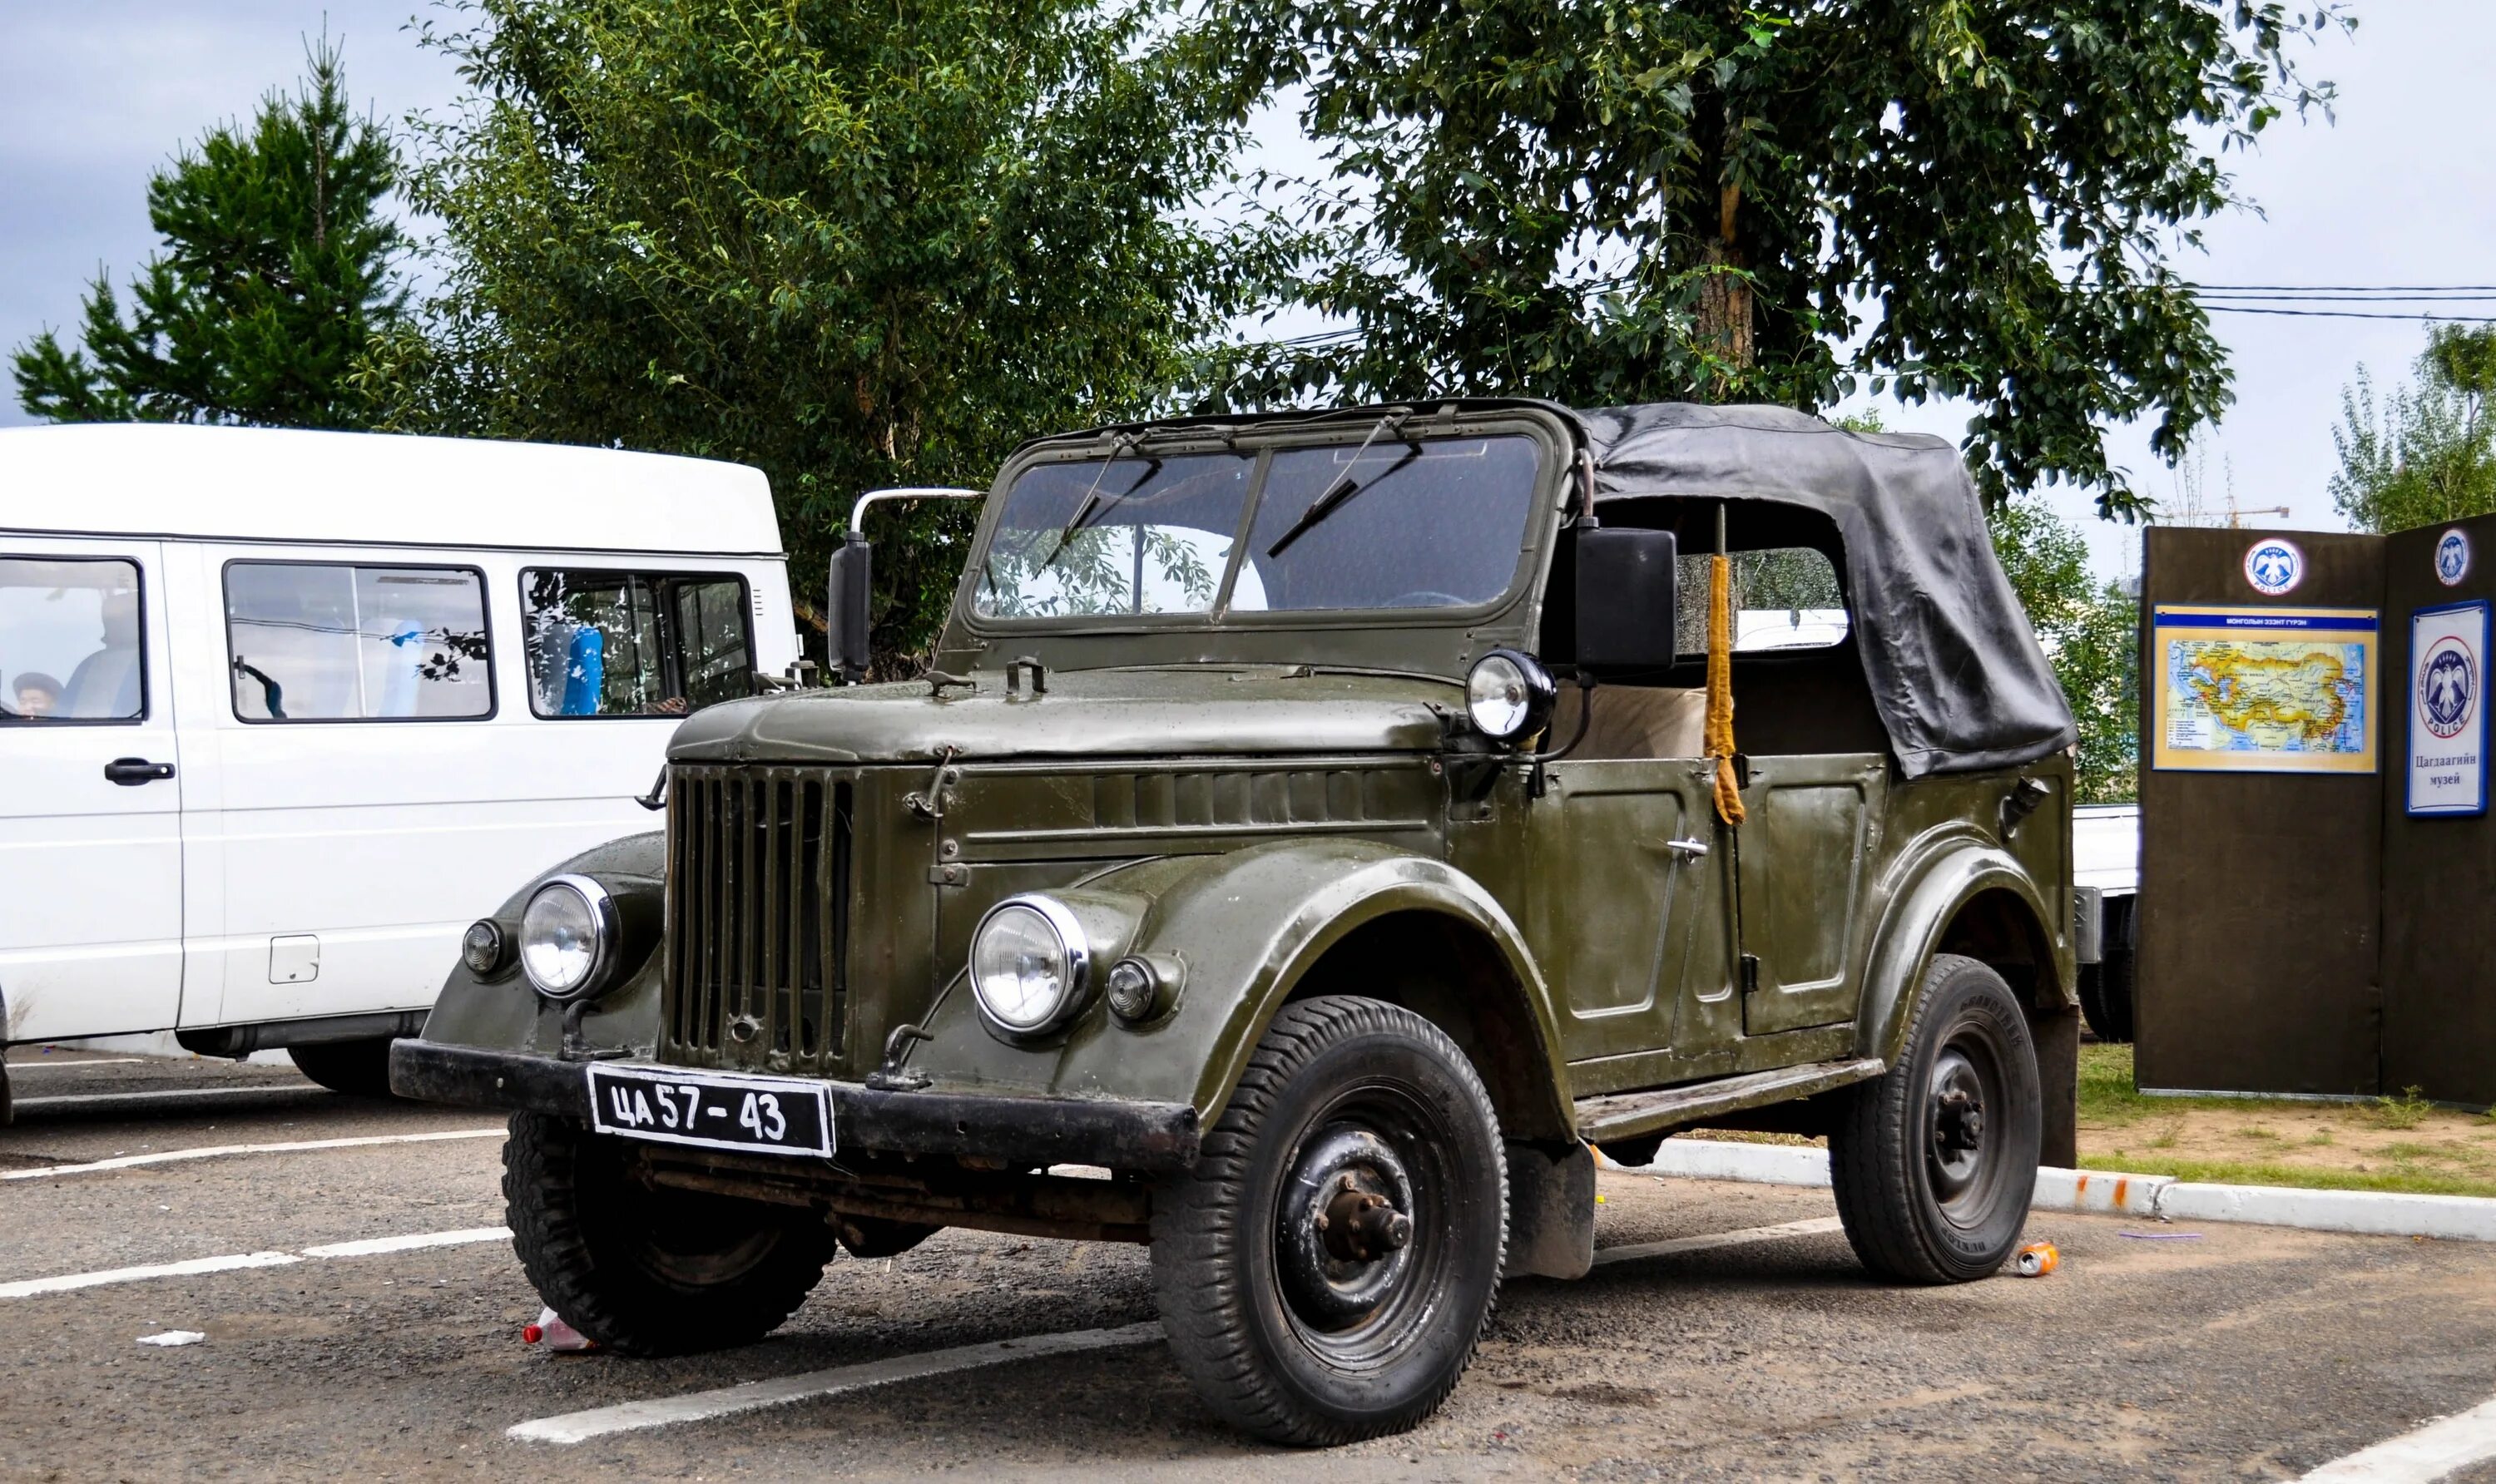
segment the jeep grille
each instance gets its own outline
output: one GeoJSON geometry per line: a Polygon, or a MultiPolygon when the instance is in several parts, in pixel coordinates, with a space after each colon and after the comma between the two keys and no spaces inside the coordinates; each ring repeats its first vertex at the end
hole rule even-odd
{"type": "Polygon", "coordinates": [[[682,1063],[827,1071],[844,1051],[849,1008],[845,969],[852,855],[853,787],[846,777],[822,769],[773,766],[677,765],[671,769],[668,809],[667,957],[663,1005],[667,1054],[682,1063]]]}

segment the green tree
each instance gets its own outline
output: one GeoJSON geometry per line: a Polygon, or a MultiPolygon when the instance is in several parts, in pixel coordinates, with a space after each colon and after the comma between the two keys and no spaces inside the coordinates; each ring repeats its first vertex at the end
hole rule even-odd
{"type": "Polygon", "coordinates": [[[2496,424],[2488,417],[2488,401],[2496,386],[2496,325],[2436,326],[2417,363],[2415,387],[2395,389],[2379,410],[2371,378],[2361,364],[2355,385],[2343,390],[2343,420],[2333,431],[2342,468],[2328,481],[2336,508],[2360,529],[2387,532],[2448,522],[2496,510],[2496,424]]]}
{"type": "Polygon", "coordinates": [[[2094,582],[2088,569],[2086,544],[2080,533],[2034,496],[2008,501],[1987,513],[1995,552],[2037,634],[2073,711],[2078,731],[2078,786],[2080,802],[2123,801],[2136,797],[2138,691],[2137,647],[2137,603],[2117,584],[2094,582]]]}
{"type": "Polygon", "coordinates": [[[1350,393],[1404,399],[1456,391],[1546,395],[1579,405],[1675,397],[1826,406],[1863,383],[1911,402],[1950,395],[1975,403],[1965,446],[1990,499],[2061,479],[2094,489],[2107,513],[2136,510],[2140,499],[2105,454],[2103,424],[2151,417],[2153,448],[2170,458],[2230,398],[2226,355],[2169,258],[2206,217],[2235,203],[2221,152],[2247,143],[2285,110],[2328,101],[2294,66],[2298,33],[2347,22],[2340,0],[1478,0],[1455,6],[1385,0],[1229,0],[1222,39],[1248,89],[1296,88],[1304,130],[1327,151],[1331,174],[1306,191],[1265,197],[1298,232],[1289,307],[1333,318],[1342,331],[1245,345],[1204,369],[1218,395],[1244,404],[1350,393]]]}
{"type": "MultiPolygon", "coordinates": [[[[1064,0],[478,0],[465,30],[431,38],[457,58],[473,91],[454,114],[431,126],[413,197],[442,222],[441,289],[422,319],[378,347],[364,378],[389,402],[392,426],[660,449],[752,462],[771,477],[796,570],[815,572],[860,489],[890,483],[985,482],[1003,456],[1027,436],[1147,412],[1178,373],[1182,349],[1216,321],[1229,257],[1179,214],[1225,168],[1235,131],[1190,71],[1187,32],[1158,4],[1106,10],[1064,0]]],[[[930,639],[957,575],[969,511],[926,503],[877,510],[877,649],[905,656],[930,639]]]]}
{"type": "Polygon", "coordinates": [[[29,414],[58,421],[151,419],[354,429],[366,424],[369,413],[348,377],[370,337],[395,325],[406,297],[393,273],[403,235],[383,210],[398,171],[390,138],[375,122],[351,115],[338,49],[325,39],[309,50],[308,74],[296,95],[269,94],[250,126],[218,126],[150,178],[148,215],[166,246],[132,283],[128,319],[108,277],[99,274],[84,304],[81,347],[67,348],[47,329],[14,354],[13,367],[21,405],[29,414]]]}

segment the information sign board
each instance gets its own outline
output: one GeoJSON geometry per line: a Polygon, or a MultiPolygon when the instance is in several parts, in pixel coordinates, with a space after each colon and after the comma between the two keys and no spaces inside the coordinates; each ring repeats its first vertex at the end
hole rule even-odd
{"type": "Polygon", "coordinates": [[[2490,611],[2488,602],[2479,601],[2417,610],[2413,615],[2409,689],[2409,752],[2406,807],[2411,816],[2478,816],[2486,813],[2485,708],[2483,702],[2490,611]]]}
{"type": "Polygon", "coordinates": [[[2153,609],[2154,716],[2151,766],[2167,770],[2344,773],[2374,773],[2378,767],[2375,719],[2379,613],[2372,609],[2251,607],[2162,603],[2153,609]]]}

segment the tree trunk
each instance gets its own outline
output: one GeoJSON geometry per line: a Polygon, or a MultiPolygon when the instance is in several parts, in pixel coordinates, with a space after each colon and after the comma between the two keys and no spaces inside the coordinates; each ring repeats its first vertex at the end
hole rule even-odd
{"type": "Polygon", "coordinates": [[[1736,234],[1740,189],[1728,184],[1721,189],[1718,234],[1702,243],[1700,264],[1707,272],[1700,291],[1698,326],[1700,341],[1720,362],[1709,394],[1719,400],[1734,390],[1756,364],[1751,283],[1740,272],[1747,264],[1736,234]]]}

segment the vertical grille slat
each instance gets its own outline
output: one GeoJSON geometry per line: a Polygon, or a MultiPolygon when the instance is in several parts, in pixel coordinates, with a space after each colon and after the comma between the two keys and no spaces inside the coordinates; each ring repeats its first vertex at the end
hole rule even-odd
{"type": "Polygon", "coordinates": [[[670,1055],[691,1064],[827,1072],[847,1045],[845,963],[851,850],[852,784],[826,769],[685,764],[672,768],[668,824],[667,952],[662,1022],[670,1055]]]}

